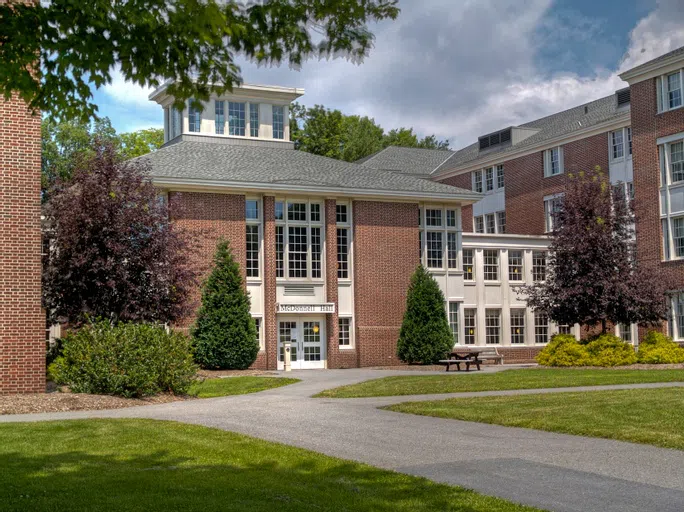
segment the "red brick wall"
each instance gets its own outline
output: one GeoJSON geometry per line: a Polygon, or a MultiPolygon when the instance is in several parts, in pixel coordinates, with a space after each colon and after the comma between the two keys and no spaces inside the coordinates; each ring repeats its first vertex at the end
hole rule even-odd
{"type": "MultiPolygon", "coordinates": [[[[542,235],[545,231],[544,197],[563,191],[566,173],[592,169],[598,165],[608,173],[608,134],[604,133],[563,145],[565,174],[551,177],[544,177],[543,160],[543,151],[509,160],[504,163],[505,177],[506,228],[510,234],[542,235]]],[[[444,182],[450,185],[471,189],[471,174],[467,173],[446,179],[444,182]]],[[[462,211],[464,232],[473,232],[472,207],[465,207],[462,211]]]]}
{"type": "Polygon", "coordinates": [[[41,241],[40,218],[41,146],[40,115],[29,112],[24,102],[17,97],[7,101],[0,100],[0,322],[0,394],[45,392],[45,316],[41,311],[41,241]]]}
{"type": "MultiPolygon", "coordinates": [[[[245,216],[245,196],[215,193],[177,192],[169,192],[169,203],[175,212],[173,220],[182,228],[197,233],[199,241],[199,250],[195,257],[195,263],[206,276],[210,271],[218,240],[222,238],[228,240],[232,252],[242,271],[243,279],[245,279],[246,237],[245,216]]],[[[201,290],[198,288],[191,298],[197,309],[200,304],[201,290]]],[[[194,320],[194,315],[179,323],[178,327],[188,329],[194,320]]]]}
{"type": "MultiPolygon", "coordinates": [[[[674,289],[684,289],[684,260],[664,262],[662,227],[659,212],[660,163],[657,142],[658,138],[678,133],[684,132],[684,109],[657,114],[656,80],[652,79],[631,85],[631,120],[633,143],[633,153],[635,204],[637,219],[636,227],[638,260],[642,265],[659,267],[674,289]]],[[[640,336],[644,333],[647,329],[640,329],[640,336]]]]}
{"type": "Polygon", "coordinates": [[[263,245],[264,265],[263,274],[264,312],[262,333],[264,337],[265,351],[259,353],[258,357],[253,366],[260,369],[269,369],[273,370],[277,368],[277,336],[276,303],[277,299],[276,288],[276,259],[275,236],[275,197],[263,197],[264,240],[263,245]]]}
{"type": "Polygon", "coordinates": [[[354,284],[356,327],[356,349],[359,354],[359,366],[366,366],[400,364],[396,355],[396,345],[405,309],[406,295],[411,276],[419,263],[418,253],[415,249],[418,238],[418,205],[414,204],[365,201],[355,201],[353,205],[354,267],[354,284]]]}

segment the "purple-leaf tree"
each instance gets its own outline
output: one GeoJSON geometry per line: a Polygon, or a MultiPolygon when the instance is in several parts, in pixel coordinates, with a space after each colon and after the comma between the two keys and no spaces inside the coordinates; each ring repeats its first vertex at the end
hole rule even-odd
{"type": "Polygon", "coordinates": [[[553,215],[554,227],[551,236],[546,280],[523,288],[523,293],[527,294],[529,306],[545,313],[558,324],[601,325],[604,333],[608,323],[634,323],[656,325],[667,317],[666,292],[669,284],[654,266],[646,269],[639,265],[635,258],[636,252],[634,229],[635,216],[631,199],[626,197],[623,184],[612,188],[607,176],[597,166],[594,170],[568,175],[562,205],[553,215]]]}
{"type": "Polygon", "coordinates": [[[191,261],[196,239],[170,222],[169,207],[146,176],[146,164],[135,161],[122,162],[113,145],[99,140],[90,155],[77,163],[72,180],[57,182],[45,207],[45,236],[51,243],[44,262],[43,282],[45,307],[52,319],[61,318],[78,325],[87,318],[167,323],[181,318],[188,313],[190,292],[197,283],[198,274],[191,261]]]}

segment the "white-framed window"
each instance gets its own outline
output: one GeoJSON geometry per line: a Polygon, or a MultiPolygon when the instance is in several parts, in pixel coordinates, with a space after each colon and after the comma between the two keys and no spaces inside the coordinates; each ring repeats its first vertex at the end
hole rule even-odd
{"type": "Polygon", "coordinates": [[[670,154],[670,183],[673,184],[684,181],[684,140],[669,144],[670,154]]]}
{"type": "Polygon", "coordinates": [[[474,308],[464,308],[464,344],[469,345],[475,345],[476,341],[476,332],[477,310],[474,308]]]}
{"type": "Polygon", "coordinates": [[[421,261],[428,269],[436,270],[445,269],[458,269],[459,237],[459,230],[456,210],[433,206],[426,206],[420,209],[419,228],[419,242],[421,261]]]}
{"type": "Polygon", "coordinates": [[[544,198],[545,222],[545,226],[546,232],[552,232],[557,226],[558,219],[557,217],[563,205],[564,194],[560,193],[552,196],[548,196],[544,198]]]}
{"type": "Polygon", "coordinates": [[[621,129],[610,132],[611,150],[611,160],[617,160],[624,158],[624,136],[623,131],[624,130],[621,129]]]}
{"type": "Polygon", "coordinates": [[[257,335],[257,340],[259,344],[260,350],[264,350],[265,348],[264,338],[262,332],[262,326],[263,322],[261,317],[253,317],[255,324],[257,335]]]}
{"type": "Polygon", "coordinates": [[[494,213],[490,213],[492,214],[486,214],[485,217],[486,231],[488,234],[492,234],[496,233],[496,217],[494,213]]]}
{"type": "Polygon", "coordinates": [[[684,70],[680,70],[661,76],[656,79],[656,84],[658,108],[659,113],[664,112],[682,107],[683,103],[682,90],[682,85],[684,82],[683,74],[684,70]]]}
{"type": "Polygon", "coordinates": [[[560,324],[556,327],[558,327],[558,333],[568,335],[572,334],[572,326],[568,324],[560,324]]]}
{"type": "Polygon", "coordinates": [[[484,277],[485,281],[499,281],[499,251],[494,249],[483,249],[484,271],[484,277]]]}
{"type": "Polygon", "coordinates": [[[684,258],[684,207],[679,199],[684,185],[684,132],[665,138],[659,147],[661,170],[661,186],[660,190],[661,206],[661,217],[663,237],[663,250],[665,259],[670,260],[684,258]]]}
{"type": "Polygon", "coordinates": [[[459,342],[459,308],[460,304],[457,302],[448,302],[448,318],[453,338],[454,345],[457,345],[459,342]]]}
{"type": "Polygon", "coordinates": [[[628,144],[628,154],[631,158],[632,152],[632,131],[631,127],[627,127],[626,129],[628,144]]]}
{"type": "Polygon", "coordinates": [[[486,344],[499,344],[501,337],[501,309],[485,309],[485,340],[486,344]]]}
{"type": "Polygon", "coordinates": [[[618,335],[624,342],[632,343],[632,328],[631,324],[627,324],[621,323],[618,327],[618,335]]]}
{"type": "Polygon", "coordinates": [[[171,139],[181,135],[182,131],[182,111],[172,107],[171,112],[171,139]]]}
{"type": "Polygon", "coordinates": [[[474,225],[475,233],[483,233],[485,232],[484,221],[484,216],[480,215],[481,216],[475,216],[474,219],[474,225]]]}
{"type": "Polygon", "coordinates": [[[680,341],[684,341],[684,291],[680,291],[680,292],[672,296],[671,309],[672,307],[671,316],[671,321],[669,322],[670,330],[670,334],[673,339],[680,341]]]}
{"type": "Polygon", "coordinates": [[[246,274],[247,278],[255,279],[260,277],[261,231],[261,208],[259,199],[251,198],[247,198],[245,202],[246,236],[246,274]]]}
{"type": "Polygon", "coordinates": [[[522,250],[508,250],[508,277],[509,281],[514,282],[522,282],[524,279],[524,269],[523,265],[524,259],[524,255],[522,250]]]}
{"type": "Polygon", "coordinates": [[[196,108],[192,106],[192,102],[189,100],[188,107],[188,132],[200,132],[201,128],[201,112],[196,108]]]}
{"type": "Polygon", "coordinates": [[[535,326],[535,343],[541,344],[542,343],[547,343],[549,338],[549,327],[548,316],[544,313],[535,310],[534,316],[535,326]]]}
{"type": "Polygon", "coordinates": [[[351,225],[348,205],[344,203],[336,203],[337,243],[337,251],[338,279],[348,279],[351,277],[350,268],[351,225]]]}
{"type": "Polygon", "coordinates": [[[239,102],[228,102],[228,120],[229,130],[228,134],[234,136],[245,136],[245,128],[246,124],[245,115],[245,103],[239,102]]]}
{"type": "Polygon", "coordinates": [[[215,100],[215,134],[224,134],[225,124],[225,102],[221,100],[215,100]]]}
{"type": "Polygon", "coordinates": [[[339,202],[336,206],[336,220],[337,224],[348,224],[348,204],[339,204],[339,202]]]}
{"type": "Polygon", "coordinates": [[[483,175],[481,170],[478,170],[473,172],[473,190],[479,193],[483,193],[483,175]]]}
{"type": "Polygon", "coordinates": [[[493,191],[494,189],[494,169],[492,168],[489,168],[485,169],[485,181],[486,191],[493,191]]]}
{"type": "Polygon", "coordinates": [[[503,189],[505,185],[504,172],[504,166],[499,164],[496,168],[497,182],[497,188],[499,189],[503,189]]]}
{"type": "Polygon", "coordinates": [[[563,151],[563,147],[559,146],[544,151],[544,175],[547,177],[558,175],[564,173],[563,151]]]}
{"type": "Polygon", "coordinates": [[[521,308],[510,309],[511,344],[525,344],[525,324],[526,310],[521,308]]]}
{"type": "Polygon", "coordinates": [[[249,107],[250,117],[250,137],[259,137],[260,123],[259,108],[259,104],[250,103],[249,107]]]}
{"type": "Polygon", "coordinates": [[[463,264],[464,280],[469,281],[474,280],[474,253],[473,249],[463,249],[462,254],[463,264]]]}
{"type": "Polygon", "coordinates": [[[546,251],[533,251],[532,258],[532,277],[534,282],[542,282],[546,280],[546,251]]]}
{"type": "Polygon", "coordinates": [[[322,262],[323,234],[321,215],[321,203],[308,201],[304,199],[276,200],[276,277],[292,279],[321,279],[323,274],[322,262]]]}
{"type": "Polygon", "coordinates": [[[344,348],[352,348],[351,323],[351,317],[338,317],[338,341],[339,347],[344,348]]]}
{"type": "Polygon", "coordinates": [[[284,107],[282,106],[272,105],[272,116],[273,138],[276,139],[284,139],[284,107]]]}
{"type": "Polygon", "coordinates": [[[501,234],[505,234],[506,232],[506,212],[504,211],[500,211],[496,213],[497,233],[501,234]]]}

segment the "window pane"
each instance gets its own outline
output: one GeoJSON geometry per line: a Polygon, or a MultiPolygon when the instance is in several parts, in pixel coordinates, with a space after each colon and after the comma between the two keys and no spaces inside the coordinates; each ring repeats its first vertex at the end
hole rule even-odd
{"type": "Polygon", "coordinates": [[[427,231],[427,263],[429,268],[443,268],[443,247],[442,232],[427,231]]]}
{"type": "Polygon", "coordinates": [[[312,264],[312,278],[321,278],[322,274],[321,257],[322,248],[321,235],[321,228],[315,227],[311,227],[311,242],[312,264]]]}
{"type": "Polygon", "coordinates": [[[482,171],[475,171],[474,174],[474,187],[475,191],[480,193],[483,192],[482,181],[482,171]]]}
{"type": "Polygon", "coordinates": [[[486,222],[486,231],[488,234],[492,234],[496,233],[495,215],[493,214],[488,214],[485,216],[486,222]]]}
{"type": "Polygon", "coordinates": [[[675,337],[680,340],[684,338],[684,294],[680,294],[675,297],[675,321],[677,328],[677,333],[675,333],[675,337]]]}
{"type": "Polygon", "coordinates": [[[278,139],[284,139],[284,106],[272,106],[273,124],[273,138],[278,139]]]}
{"type": "Polygon", "coordinates": [[[620,324],[619,327],[619,332],[620,336],[623,340],[623,341],[631,343],[632,342],[631,329],[631,325],[627,324],[620,324]]]}
{"type": "Polygon", "coordinates": [[[250,137],[259,137],[259,129],[260,125],[259,118],[259,104],[250,104],[249,111],[250,109],[250,137]]]}
{"type": "Polygon", "coordinates": [[[533,262],[532,267],[533,281],[538,282],[545,281],[546,275],[546,251],[533,251],[533,262]]]}
{"type": "Polygon", "coordinates": [[[486,344],[500,344],[500,337],[501,317],[499,309],[487,309],[485,313],[486,331],[486,344]]]}
{"type": "Polygon", "coordinates": [[[201,120],[201,115],[198,109],[197,109],[189,105],[188,116],[188,125],[189,123],[188,130],[191,132],[200,132],[201,120]]]}
{"type": "Polygon", "coordinates": [[[466,308],[464,311],[464,344],[469,345],[474,345],[476,341],[476,309],[466,308]]]}
{"type": "Polygon", "coordinates": [[[442,227],[442,210],[434,209],[426,209],[426,225],[429,226],[442,227]]]}
{"type": "Polygon", "coordinates": [[[548,318],[546,314],[539,312],[535,312],[534,316],[535,320],[535,343],[547,343],[548,339],[548,318]]]}
{"type": "Polygon", "coordinates": [[[257,333],[257,340],[259,343],[260,347],[264,348],[263,347],[263,340],[261,332],[261,318],[254,318],[256,331],[257,333]]]}
{"type": "Polygon", "coordinates": [[[519,250],[510,250],[508,253],[508,263],[509,281],[519,282],[523,280],[524,273],[523,272],[523,251],[519,250]]]}
{"type": "Polygon", "coordinates": [[[321,218],[320,213],[320,204],[312,203],[310,206],[311,221],[314,222],[320,222],[321,218]]]}
{"type": "Polygon", "coordinates": [[[348,218],[347,205],[345,204],[337,204],[336,207],[336,222],[339,223],[346,223],[348,222],[348,218]]]}
{"type": "Polygon", "coordinates": [[[448,314],[449,320],[449,324],[452,332],[454,343],[455,345],[459,343],[459,326],[458,319],[459,307],[459,303],[454,302],[450,302],[448,306],[449,306],[448,314]]]}
{"type": "Polygon", "coordinates": [[[501,212],[497,212],[497,227],[498,233],[503,234],[507,233],[506,232],[506,215],[505,211],[499,211],[501,212]]]}
{"type": "Polygon", "coordinates": [[[246,200],[246,219],[253,220],[259,220],[259,200],[246,200]]]}
{"type": "Polygon", "coordinates": [[[623,130],[619,130],[611,132],[612,150],[612,158],[615,159],[622,158],[624,155],[623,134],[623,130]]]}
{"type": "Polygon", "coordinates": [[[447,227],[456,227],[456,214],[455,210],[446,210],[446,219],[447,227]]]}
{"type": "Polygon", "coordinates": [[[464,280],[474,280],[474,257],[472,249],[463,249],[462,254],[463,262],[464,280]]]}
{"type": "Polygon", "coordinates": [[[284,220],[284,203],[282,202],[276,202],[275,205],[275,219],[278,220],[284,220]]]}
{"type": "Polygon", "coordinates": [[[484,264],[484,280],[495,281],[499,279],[498,268],[499,270],[498,259],[498,250],[483,250],[484,264]]]}
{"type": "Polygon", "coordinates": [[[497,188],[503,188],[505,184],[504,175],[504,167],[503,165],[499,165],[498,167],[497,165],[497,188]]]}
{"type": "Polygon", "coordinates": [[[337,252],[338,274],[338,279],[345,279],[349,278],[349,248],[348,229],[338,228],[337,231],[337,252]]]}
{"type": "Polygon", "coordinates": [[[308,248],[307,239],[307,227],[291,226],[288,229],[288,261],[289,277],[294,278],[307,278],[307,263],[308,257],[307,252],[308,248]]]}
{"type": "Polygon", "coordinates": [[[247,225],[246,227],[246,273],[247,277],[259,277],[259,225],[247,225]]]}
{"type": "Polygon", "coordinates": [[[671,168],[671,180],[673,183],[681,181],[684,181],[684,142],[680,142],[669,145],[671,154],[670,160],[671,168]]]}
{"type": "Polygon", "coordinates": [[[454,269],[458,268],[458,262],[457,239],[457,234],[450,231],[447,235],[447,247],[448,269],[454,269]]]}
{"type": "Polygon", "coordinates": [[[678,107],[682,105],[682,93],[681,88],[680,77],[679,72],[677,72],[667,76],[668,104],[670,109],[678,107]]]}
{"type": "Polygon", "coordinates": [[[525,309],[510,309],[511,335],[511,344],[524,344],[525,340],[525,309]]]}
{"type": "Polygon", "coordinates": [[[672,219],[672,233],[674,248],[674,253],[676,257],[684,257],[684,217],[672,219]]]}
{"type": "Polygon", "coordinates": [[[287,203],[288,216],[288,220],[293,221],[307,221],[307,216],[306,212],[307,208],[307,203],[287,203]]]}
{"type": "Polygon", "coordinates": [[[245,136],[245,103],[232,102],[228,102],[229,133],[229,135],[238,136],[245,136]]]}
{"type": "Polygon", "coordinates": [[[351,346],[350,335],[350,318],[338,318],[338,340],[339,346],[351,346]]]}
{"type": "Polygon", "coordinates": [[[632,132],[631,127],[629,127],[625,130],[627,130],[628,146],[628,151],[629,155],[632,155],[632,132]]]}
{"type": "Polygon", "coordinates": [[[276,232],[276,277],[284,278],[284,226],[276,226],[275,230],[276,232]]]}
{"type": "Polygon", "coordinates": [[[224,101],[220,101],[216,100],[215,103],[215,134],[224,134],[225,120],[225,116],[224,111],[225,105],[224,101]]]}
{"type": "Polygon", "coordinates": [[[484,220],[483,216],[476,216],[475,218],[474,216],[475,228],[475,232],[478,233],[484,233],[484,220]]]}
{"type": "Polygon", "coordinates": [[[486,191],[492,191],[494,187],[494,170],[493,168],[489,168],[485,170],[486,176],[486,191]]]}

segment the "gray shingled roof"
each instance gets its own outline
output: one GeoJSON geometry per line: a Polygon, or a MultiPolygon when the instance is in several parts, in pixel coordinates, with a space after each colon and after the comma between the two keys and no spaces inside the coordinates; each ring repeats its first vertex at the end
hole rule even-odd
{"type": "Polygon", "coordinates": [[[463,166],[476,164],[480,160],[489,159],[493,155],[499,154],[503,155],[536,145],[555,138],[570,134],[575,131],[606,122],[624,115],[628,110],[623,107],[618,111],[615,94],[521,125],[519,127],[539,129],[538,132],[517,144],[491,148],[483,152],[479,152],[479,146],[477,142],[456,152],[434,172],[433,176],[449,170],[457,169],[463,166]]]}
{"type": "Polygon", "coordinates": [[[253,146],[247,146],[191,141],[180,141],[138,158],[151,164],[151,177],[160,180],[192,180],[200,182],[242,182],[246,184],[285,185],[316,187],[323,189],[356,189],[385,191],[390,195],[395,192],[429,196],[434,195],[473,198],[473,192],[405,174],[369,168],[296,150],[253,146]]]}
{"type": "Polygon", "coordinates": [[[391,146],[364,158],[359,160],[355,163],[371,168],[389,170],[405,173],[419,175],[428,175],[450,157],[454,153],[449,150],[442,150],[391,146]]]}
{"type": "Polygon", "coordinates": [[[641,68],[660,62],[676,55],[684,55],[684,46],[676,49],[662,55],[656,58],[634,67],[622,73],[632,72],[641,68]]]}

